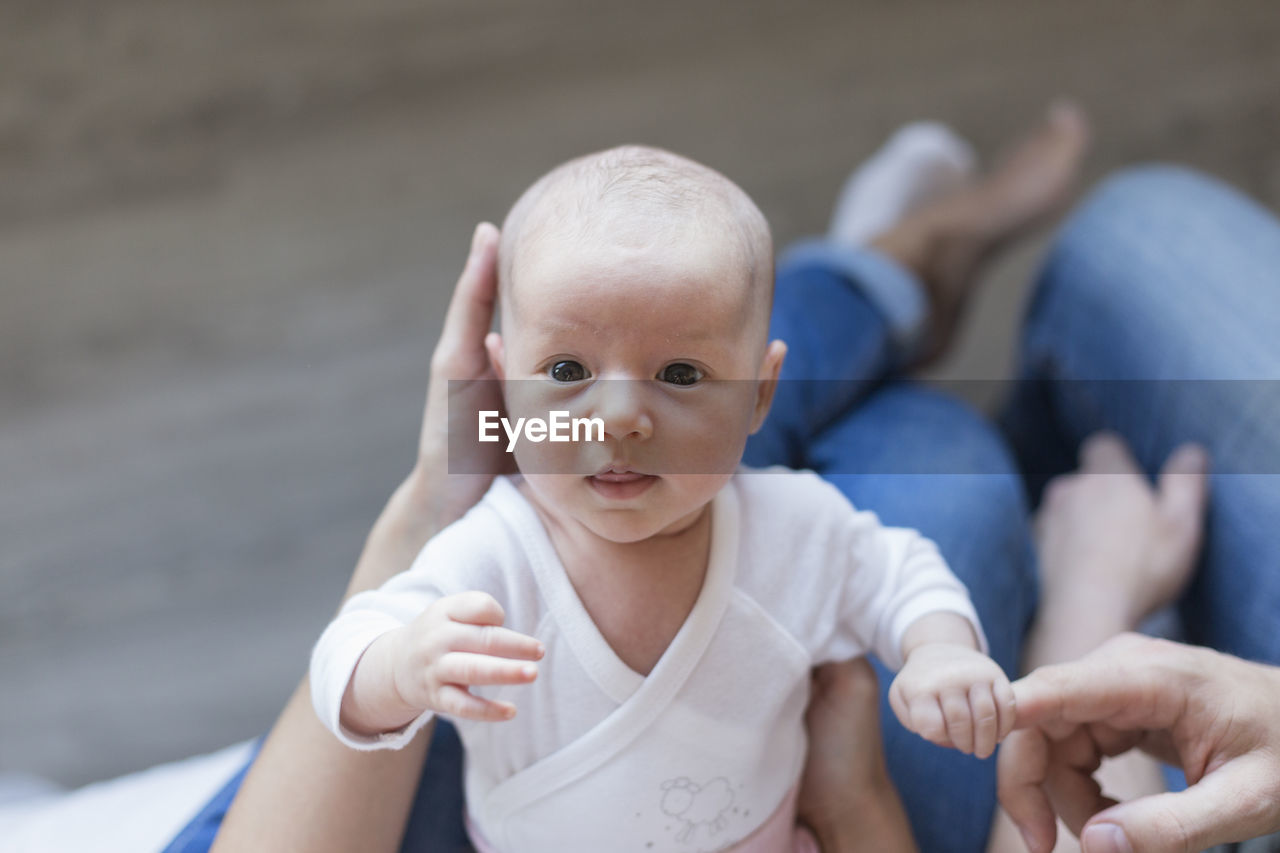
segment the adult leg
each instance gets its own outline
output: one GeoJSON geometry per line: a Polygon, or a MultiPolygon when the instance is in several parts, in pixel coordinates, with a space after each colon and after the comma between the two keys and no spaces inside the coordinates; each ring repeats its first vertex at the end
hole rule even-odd
{"type": "Polygon", "coordinates": [[[911,324],[918,324],[924,304],[911,301],[919,298],[920,286],[912,274],[893,259],[872,249],[829,245],[820,253],[812,251],[784,254],[778,265],[770,337],[784,341],[789,345],[771,411],[761,430],[750,438],[744,457],[745,464],[759,466],[778,464],[800,468],[812,436],[858,402],[902,361],[903,352],[900,342],[911,324]],[[900,294],[913,313],[895,324],[875,301],[871,293],[900,294]]]}
{"type": "MultiPolygon", "coordinates": [[[[856,507],[876,512],[884,524],[917,528],[936,543],[954,572],[968,588],[988,638],[991,655],[1014,678],[1023,636],[1034,610],[1036,594],[1035,567],[1023,490],[1012,456],[995,428],[964,404],[939,392],[895,383],[876,392],[865,403],[815,437],[805,461],[840,488],[856,507]]],[[[996,801],[994,759],[985,761],[933,745],[902,728],[882,696],[882,727],[890,772],[903,799],[919,848],[928,851],[983,851],[996,801]]],[[[893,675],[877,664],[884,694],[893,675]]]]}
{"type": "Polygon", "coordinates": [[[981,266],[1001,248],[1058,208],[1072,186],[1089,135],[1082,115],[1068,104],[1053,106],[1044,119],[1006,152],[997,166],[979,179],[968,180],[963,144],[935,126],[912,126],[915,132],[899,134],[846,185],[827,239],[797,245],[783,254],[777,270],[771,337],[784,339],[789,348],[771,415],[747,447],[746,464],[798,464],[811,438],[859,402],[877,384],[896,372],[934,359],[948,346],[981,266]],[[863,207],[891,205],[891,187],[917,204],[904,218],[862,246],[857,243],[876,214],[863,207]]]}
{"type": "MultiPolygon", "coordinates": [[[[428,772],[424,772],[416,793],[402,849],[408,852],[467,853],[471,848],[462,819],[462,746],[454,727],[446,721],[437,719],[427,757],[428,772]]],[[[204,853],[210,848],[226,814],[257,754],[260,743],[254,747],[254,755],[201,810],[165,848],[163,853],[204,853]]]]}
{"type": "Polygon", "coordinates": [[[1183,168],[1157,165],[1125,171],[1103,183],[1067,222],[1048,259],[1028,314],[1022,352],[1023,378],[1003,421],[1034,484],[1069,467],[1082,438],[1102,428],[1120,432],[1147,473],[1151,475],[1178,444],[1191,440],[1207,446],[1212,461],[1211,502],[1202,565],[1181,603],[1189,639],[1250,659],[1280,662],[1280,635],[1273,629],[1280,606],[1280,540],[1274,522],[1280,511],[1280,378],[1280,224],[1271,213],[1224,184],[1183,168]]]}

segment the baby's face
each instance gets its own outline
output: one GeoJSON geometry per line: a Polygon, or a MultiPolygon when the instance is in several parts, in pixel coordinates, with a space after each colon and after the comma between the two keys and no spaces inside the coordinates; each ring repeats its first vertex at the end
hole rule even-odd
{"type": "Polygon", "coordinates": [[[721,244],[690,239],[657,249],[620,238],[583,244],[531,246],[521,252],[512,271],[503,312],[504,336],[491,340],[491,353],[504,381],[508,417],[547,417],[550,410],[569,411],[570,417],[599,418],[604,422],[605,441],[517,443],[516,459],[537,499],[558,518],[570,518],[610,541],[629,542],[680,530],[692,524],[739,464],[747,437],[763,420],[784,349],[779,343],[767,348],[768,295],[754,291],[747,269],[721,244]]]}

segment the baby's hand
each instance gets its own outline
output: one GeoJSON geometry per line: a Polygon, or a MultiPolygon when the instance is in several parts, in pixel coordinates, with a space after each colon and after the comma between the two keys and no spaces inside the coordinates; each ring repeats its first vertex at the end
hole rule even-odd
{"type": "Polygon", "coordinates": [[[467,592],[441,598],[397,634],[392,660],[392,675],[396,693],[408,707],[482,721],[500,721],[512,718],[517,710],[511,702],[486,700],[469,693],[468,686],[530,683],[538,676],[535,661],[543,657],[543,645],[532,637],[501,627],[505,614],[496,600],[484,592],[467,592]]]}
{"type": "Polygon", "coordinates": [[[986,655],[964,646],[947,643],[928,643],[915,648],[892,684],[889,693],[890,704],[901,723],[910,730],[941,746],[951,747],[986,759],[1012,729],[1015,717],[1013,692],[1009,681],[999,666],[986,655]]]}

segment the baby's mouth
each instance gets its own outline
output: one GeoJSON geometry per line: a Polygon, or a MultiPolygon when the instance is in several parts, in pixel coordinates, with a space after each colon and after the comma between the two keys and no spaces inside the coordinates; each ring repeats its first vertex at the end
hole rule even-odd
{"type": "Polygon", "coordinates": [[[588,483],[602,496],[613,499],[626,499],[638,496],[649,489],[659,478],[657,476],[635,471],[626,466],[611,465],[594,475],[587,477],[588,483]]]}

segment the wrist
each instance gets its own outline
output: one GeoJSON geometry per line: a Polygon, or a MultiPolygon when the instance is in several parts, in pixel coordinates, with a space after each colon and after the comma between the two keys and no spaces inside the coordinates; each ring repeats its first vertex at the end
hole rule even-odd
{"type": "Polygon", "coordinates": [[[379,636],[367,649],[358,661],[343,698],[340,723],[349,731],[364,736],[372,736],[398,730],[411,722],[425,710],[406,699],[399,685],[397,660],[401,628],[379,636]]]}
{"type": "Polygon", "coordinates": [[[937,612],[924,615],[911,624],[903,635],[901,643],[902,658],[905,663],[915,651],[927,647],[943,647],[964,648],[974,651],[981,651],[977,636],[968,620],[958,614],[946,612],[937,612]]]}

